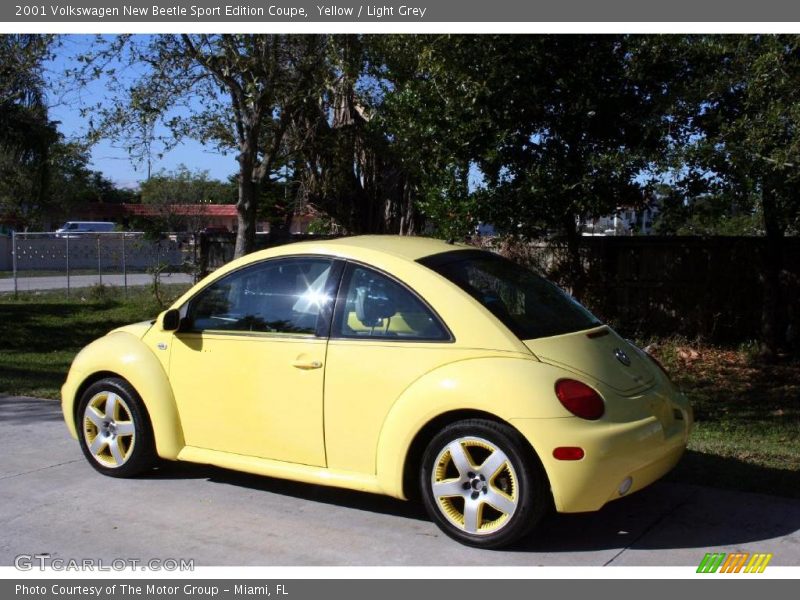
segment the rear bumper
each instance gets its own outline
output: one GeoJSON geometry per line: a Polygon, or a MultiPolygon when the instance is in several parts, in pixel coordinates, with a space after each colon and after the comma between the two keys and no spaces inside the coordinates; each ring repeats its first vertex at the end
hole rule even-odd
{"type": "Polygon", "coordinates": [[[577,418],[553,419],[520,419],[510,421],[530,442],[537,451],[549,478],[556,509],[560,512],[589,512],[598,510],[608,502],[646,487],[670,471],[677,463],[685,450],[692,424],[692,411],[684,396],[676,395],[670,402],[677,418],[665,421],[652,416],[628,423],[588,421],[577,418]],[[585,450],[584,459],[574,461],[556,460],[552,452],[558,446],[579,446],[585,450]],[[623,493],[619,491],[627,478],[631,479],[630,488],[623,493]]]}

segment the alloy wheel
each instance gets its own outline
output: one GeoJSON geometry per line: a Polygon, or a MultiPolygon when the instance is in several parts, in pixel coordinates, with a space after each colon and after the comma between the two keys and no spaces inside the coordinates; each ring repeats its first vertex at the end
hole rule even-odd
{"type": "Polygon", "coordinates": [[[442,448],[434,462],[430,482],[432,495],[440,512],[451,524],[467,534],[478,535],[494,534],[509,523],[518,508],[520,492],[517,473],[508,455],[495,444],[481,437],[468,436],[455,439],[442,448]]]}
{"type": "Polygon", "coordinates": [[[136,431],[131,410],[125,400],[119,395],[111,391],[101,391],[93,396],[86,405],[83,417],[83,433],[88,451],[95,460],[101,465],[108,468],[118,468],[124,465],[132,455],[136,441],[136,431]]]}

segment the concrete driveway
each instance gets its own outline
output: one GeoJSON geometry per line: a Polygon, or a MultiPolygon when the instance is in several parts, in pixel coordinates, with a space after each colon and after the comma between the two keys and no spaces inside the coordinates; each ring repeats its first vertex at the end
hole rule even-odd
{"type": "Polygon", "coordinates": [[[443,535],[415,505],[382,497],[246,475],[206,466],[175,463],[136,480],[121,480],[100,476],[85,461],[76,442],[69,438],[56,402],[0,395],[0,565],[12,565],[16,555],[46,553],[61,559],[194,559],[196,565],[453,565],[696,566],[707,551],[773,552],[772,565],[800,565],[800,501],[663,482],[640,493],[608,505],[600,513],[550,517],[536,537],[509,551],[481,551],[461,546],[443,535]]]}

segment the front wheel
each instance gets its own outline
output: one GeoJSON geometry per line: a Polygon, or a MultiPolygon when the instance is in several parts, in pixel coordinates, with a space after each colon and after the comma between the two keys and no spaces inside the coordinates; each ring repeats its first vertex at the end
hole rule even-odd
{"type": "Polygon", "coordinates": [[[117,378],[108,378],[97,382],[88,387],[81,399],[78,409],[77,422],[80,444],[84,454],[91,465],[102,474],[117,477],[129,477],[140,474],[153,466],[156,459],[152,430],[147,413],[136,391],[124,380],[117,378]]]}
{"type": "Polygon", "coordinates": [[[429,515],[447,535],[465,544],[483,548],[499,548],[510,544],[528,534],[544,515],[549,505],[550,492],[546,477],[541,466],[516,430],[506,425],[483,419],[472,419],[454,423],[446,427],[431,440],[423,456],[421,479],[422,496],[429,515]]]}

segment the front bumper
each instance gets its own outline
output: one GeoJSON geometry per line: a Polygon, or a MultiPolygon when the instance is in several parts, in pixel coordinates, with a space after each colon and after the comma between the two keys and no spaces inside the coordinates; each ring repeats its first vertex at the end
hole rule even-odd
{"type": "Polygon", "coordinates": [[[72,438],[77,439],[77,432],[74,414],[77,391],[83,378],[82,374],[71,368],[68,374],[67,379],[61,388],[61,404],[63,417],[68,430],[72,438]]]}
{"type": "Polygon", "coordinates": [[[567,513],[596,511],[609,502],[644,488],[663,476],[675,466],[685,450],[693,421],[692,411],[687,400],[682,394],[677,393],[669,399],[669,417],[650,416],[629,422],[588,421],[574,417],[559,419],[517,419],[510,421],[530,442],[537,451],[549,478],[556,510],[567,513]],[[556,460],[552,451],[559,446],[577,446],[584,449],[585,455],[581,460],[573,461],[556,460]],[[630,487],[621,494],[620,490],[627,478],[631,479],[630,487]]]}

